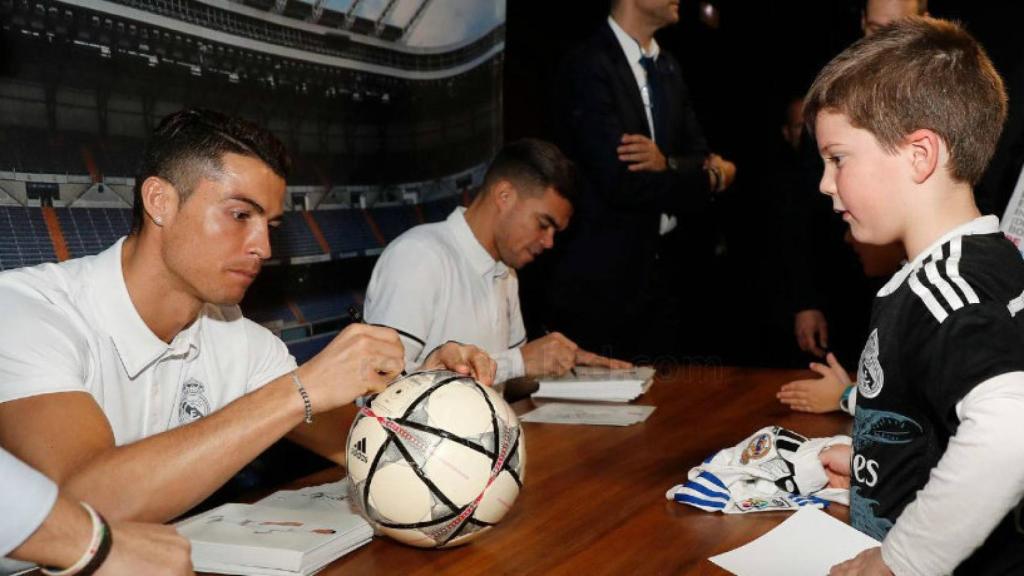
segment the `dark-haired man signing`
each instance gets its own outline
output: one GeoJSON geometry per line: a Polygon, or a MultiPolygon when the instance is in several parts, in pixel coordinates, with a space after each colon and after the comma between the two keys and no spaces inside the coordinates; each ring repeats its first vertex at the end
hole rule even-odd
{"type": "Polygon", "coordinates": [[[443,222],[415,227],[395,240],[383,253],[374,270],[367,290],[365,314],[368,321],[397,329],[403,340],[407,363],[414,366],[424,362],[433,348],[450,340],[477,345],[492,355],[498,363],[497,382],[517,377],[566,374],[576,364],[627,368],[630,364],[609,359],[579,348],[573,341],[556,332],[528,342],[521,313],[516,272],[554,245],[554,235],[568,226],[575,194],[575,172],[572,163],[551,143],[526,138],[506,145],[498,154],[486,173],[481,191],[468,208],[458,208],[443,222]]]}
{"type": "MultiPolygon", "coordinates": [[[[170,115],[156,129],[135,184],[133,233],[96,256],[0,273],[0,412],[0,445],[112,519],[164,521],[177,516],[205,498],[254,457],[285,434],[336,460],[344,452],[342,435],[321,414],[384,386],[403,369],[403,349],[396,333],[388,329],[358,325],[343,330],[320,354],[298,368],[282,342],[262,327],[242,317],[237,304],[271,254],[267,231],[281,219],[289,159],[281,143],[265,130],[247,122],[208,111],[189,110],[170,115]]],[[[495,364],[479,349],[451,344],[438,349],[426,363],[472,373],[485,383],[492,379],[495,364]]]]}

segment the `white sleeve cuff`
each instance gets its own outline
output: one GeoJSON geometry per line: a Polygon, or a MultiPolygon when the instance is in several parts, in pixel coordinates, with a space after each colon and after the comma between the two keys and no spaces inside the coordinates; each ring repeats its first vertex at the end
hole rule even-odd
{"type": "Polygon", "coordinates": [[[0,484],[3,488],[0,492],[0,558],[19,546],[32,535],[49,515],[56,500],[58,491],[56,484],[48,478],[19,460],[0,448],[0,484]]]}
{"type": "Polygon", "coordinates": [[[511,379],[520,377],[525,374],[525,367],[520,346],[495,354],[491,355],[497,364],[497,369],[495,382],[503,382],[511,379]]]}

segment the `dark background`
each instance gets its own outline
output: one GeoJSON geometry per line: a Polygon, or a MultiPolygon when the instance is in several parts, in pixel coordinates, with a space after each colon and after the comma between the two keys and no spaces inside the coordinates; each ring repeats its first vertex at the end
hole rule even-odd
{"type": "MultiPolygon", "coordinates": [[[[792,290],[783,276],[781,250],[785,227],[803,224],[784,221],[778,182],[779,158],[786,154],[780,131],[785,107],[791,99],[804,93],[823,64],[861,36],[862,0],[716,0],[720,24],[715,30],[701,21],[698,1],[682,0],[679,23],[657,32],[660,48],[672,52],[680,62],[698,116],[713,151],[737,163],[737,183],[713,207],[710,218],[690,225],[687,234],[706,245],[701,248],[708,257],[689,262],[693,272],[683,281],[701,284],[701,295],[684,304],[688,318],[680,329],[697,332],[699,344],[682,361],[771,366],[805,366],[810,357],[798,352],[793,334],[793,312],[787,300],[792,290]]],[[[551,105],[558,67],[565,54],[606,22],[609,0],[508,0],[504,96],[504,140],[529,136],[554,139],[551,105]]],[[[931,0],[929,14],[959,21],[983,43],[1004,79],[1012,77],[1024,53],[1024,43],[1014,29],[1015,11],[1011,3],[931,0]]],[[[849,363],[855,362],[862,341],[856,333],[866,326],[874,284],[860,282],[832,296],[852,320],[829,324],[835,344],[846,339],[839,353],[849,363]]],[[[545,258],[520,271],[524,314],[532,337],[539,336],[539,294],[545,290],[545,258]]],[[[846,276],[860,274],[858,262],[840,241],[832,268],[814,271],[827,282],[847,282],[830,276],[843,269],[846,276]]],[[[1017,88],[1008,82],[1012,102],[1017,88]]]]}

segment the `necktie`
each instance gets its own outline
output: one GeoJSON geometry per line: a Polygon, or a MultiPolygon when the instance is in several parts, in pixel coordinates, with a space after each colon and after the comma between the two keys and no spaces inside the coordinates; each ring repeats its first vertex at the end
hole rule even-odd
{"type": "Polygon", "coordinates": [[[654,127],[654,139],[656,143],[660,143],[666,136],[665,129],[663,123],[665,116],[665,104],[664,95],[660,85],[659,76],[655,59],[648,56],[642,56],[640,60],[641,66],[644,68],[647,79],[647,88],[651,106],[651,111],[652,123],[654,127]]]}

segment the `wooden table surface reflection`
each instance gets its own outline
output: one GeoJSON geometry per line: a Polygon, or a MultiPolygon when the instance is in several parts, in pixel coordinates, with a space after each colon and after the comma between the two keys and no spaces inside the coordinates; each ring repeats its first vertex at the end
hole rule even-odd
{"type": "MultiPolygon", "coordinates": [[[[664,499],[665,491],[683,480],[688,469],[719,448],[735,444],[762,426],[778,424],[812,437],[849,432],[850,420],[846,415],[807,415],[793,413],[777,402],[773,394],[783,382],[811,375],[805,371],[685,366],[659,376],[653,388],[636,403],[658,406],[645,423],[624,428],[526,423],[527,465],[524,490],[503,522],[476,541],[457,549],[436,551],[411,548],[382,537],[330,565],[322,574],[696,574],[724,574],[706,558],[751,541],[788,517],[788,512],[732,515],[705,512],[664,499]]],[[[344,473],[337,468],[304,479],[300,484],[309,485],[338,479],[344,473]]],[[[829,512],[846,521],[848,509],[834,504],[829,512]]],[[[529,398],[514,405],[519,414],[535,407],[529,398]]]]}

